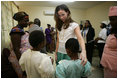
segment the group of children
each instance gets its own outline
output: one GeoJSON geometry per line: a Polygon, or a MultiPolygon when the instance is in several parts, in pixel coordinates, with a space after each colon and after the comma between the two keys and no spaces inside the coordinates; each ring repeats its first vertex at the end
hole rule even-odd
{"type": "Polygon", "coordinates": [[[87,62],[85,66],[80,65],[81,61],[78,56],[79,50],[79,44],[77,39],[73,38],[68,39],[65,45],[66,51],[68,55],[71,59],[72,60],[63,60],[58,63],[60,64],[56,66],[56,71],[54,70],[53,63],[53,59],[49,56],[43,53],[39,52],[45,45],[44,35],[43,32],[37,30],[32,32],[31,33],[29,37],[29,40],[30,44],[33,48],[34,49],[29,49],[22,54],[20,59],[19,62],[21,67],[23,71],[26,71],[27,77],[30,78],[49,78],[53,77],[54,79],[54,77],[61,78],[73,78],[88,77],[86,76],[90,75],[91,70],[91,66],[89,62],[87,62]]]}

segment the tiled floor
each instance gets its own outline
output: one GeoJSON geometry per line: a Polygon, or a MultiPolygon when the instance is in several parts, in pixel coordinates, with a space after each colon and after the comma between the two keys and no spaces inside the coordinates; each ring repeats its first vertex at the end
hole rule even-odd
{"type": "MultiPolygon", "coordinates": [[[[92,67],[91,68],[92,72],[90,76],[88,77],[91,78],[103,78],[103,69],[99,67],[99,62],[100,60],[97,52],[95,50],[94,52],[96,53],[93,54],[92,63],[92,67]]],[[[48,55],[53,57],[54,60],[55,58],[54,54],[48,53],[48,55]]],[[[54,64],[54,68],[56,68],[55,59],[54,62],[53,66],[54,64]]]]}
{"type": "Polygon", "coordinates": [[[93,65],[92,63],[92,69],[91,67],[92,72],[90,76],[88,77],[91,78],[103,78],[103,68],[100,68],[99,65],[99,61],[100,61],[99,57],[93,57],[93,63],[92,61],[93,65]]]}

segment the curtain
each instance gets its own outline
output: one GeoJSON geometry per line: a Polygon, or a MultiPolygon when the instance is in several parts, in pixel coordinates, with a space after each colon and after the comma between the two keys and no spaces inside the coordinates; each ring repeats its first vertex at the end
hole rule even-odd
{"type": "Polygon", "coordinates": [[[1,50],[4,48],[9,48],[9,45],[11,41],[10,40],[10,36],[9,35],[10,31],[12,28],[13,27],[18,23],[16,22],[12,19],[12,18],[14,14],[14,13],[18,12],[18,9],[16,5],[11,1],[1,1],[1,50]]]}

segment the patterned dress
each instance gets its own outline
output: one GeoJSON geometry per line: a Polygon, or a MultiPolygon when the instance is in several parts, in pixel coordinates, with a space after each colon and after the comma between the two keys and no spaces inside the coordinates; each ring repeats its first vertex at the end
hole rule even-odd
{"type": "Polygon", "coordinates": [[[29,33],[25,32],[25,33],[26,34],[22,35],[21,40],[21,45],[20,50],[21,54],[27,50],[28,49],[32,49],[32,47],[29,42],[28,37],[29,39],[29,33]]]}
{"type": "MultiPolygon", "coordinates": [[[[12,42],[10,45],[10,49],[11,53],[9,57],[8,56],[8,60],[12,63],[12,65],[19,78],[22,78],[23,77],[23,73],[20,66],[17,58],[15,53],[13,49],[12,42]]],[[[11,29],[10,35],[14,34],[18,34],[22,35],[22,40],[21,38],[22,41],[24,37],[23,35],[25,35],[25,33],[23,29],[23,28],[18,25],[16,26],[11,29]]],[[[22,53],[24,50],[23,48],[20,49],[22,53]]],[[[21,46],[23,47],[23,42],[21,42],[21,46]]]]}

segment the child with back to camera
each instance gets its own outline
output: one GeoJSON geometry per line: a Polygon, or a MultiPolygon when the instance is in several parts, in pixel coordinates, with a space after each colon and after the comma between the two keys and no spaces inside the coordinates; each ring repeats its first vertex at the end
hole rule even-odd
{"type": "Polygon", "coordinates": [[[86,65],[84,66],[82,66],[81,61],[79,58],[78,53],[80,53],[79,50],[79,45],[78,40],[74,38],[71,38],[67,40],[65,44],[65,46],[67,54],[71,59],[72,60],[61,60],[59,63],[59,65],[57,65],[56,70],[56,77],[59,78],[77,78],[86,77],[90,75],[91,70],[91,66],[89,62],[87,61],[86,65]]]}
{"type": "Polygon", "coordinates": [[[45,45],[44,35],[43,32],[36,30],[32,32],[31,31],[29,38],[30,45],[34,48],[33,49],[29,49],[25,52],[23,53],[19,61],[20,64],[23,71],[26,71],[27,77],[30,78],[45,78],[45,77],[47,78],[54,77],[54,69],[52,63],[53,63],[50,58],[50,57],[45,54],[41,53],[40,51],[45,45]]]}

